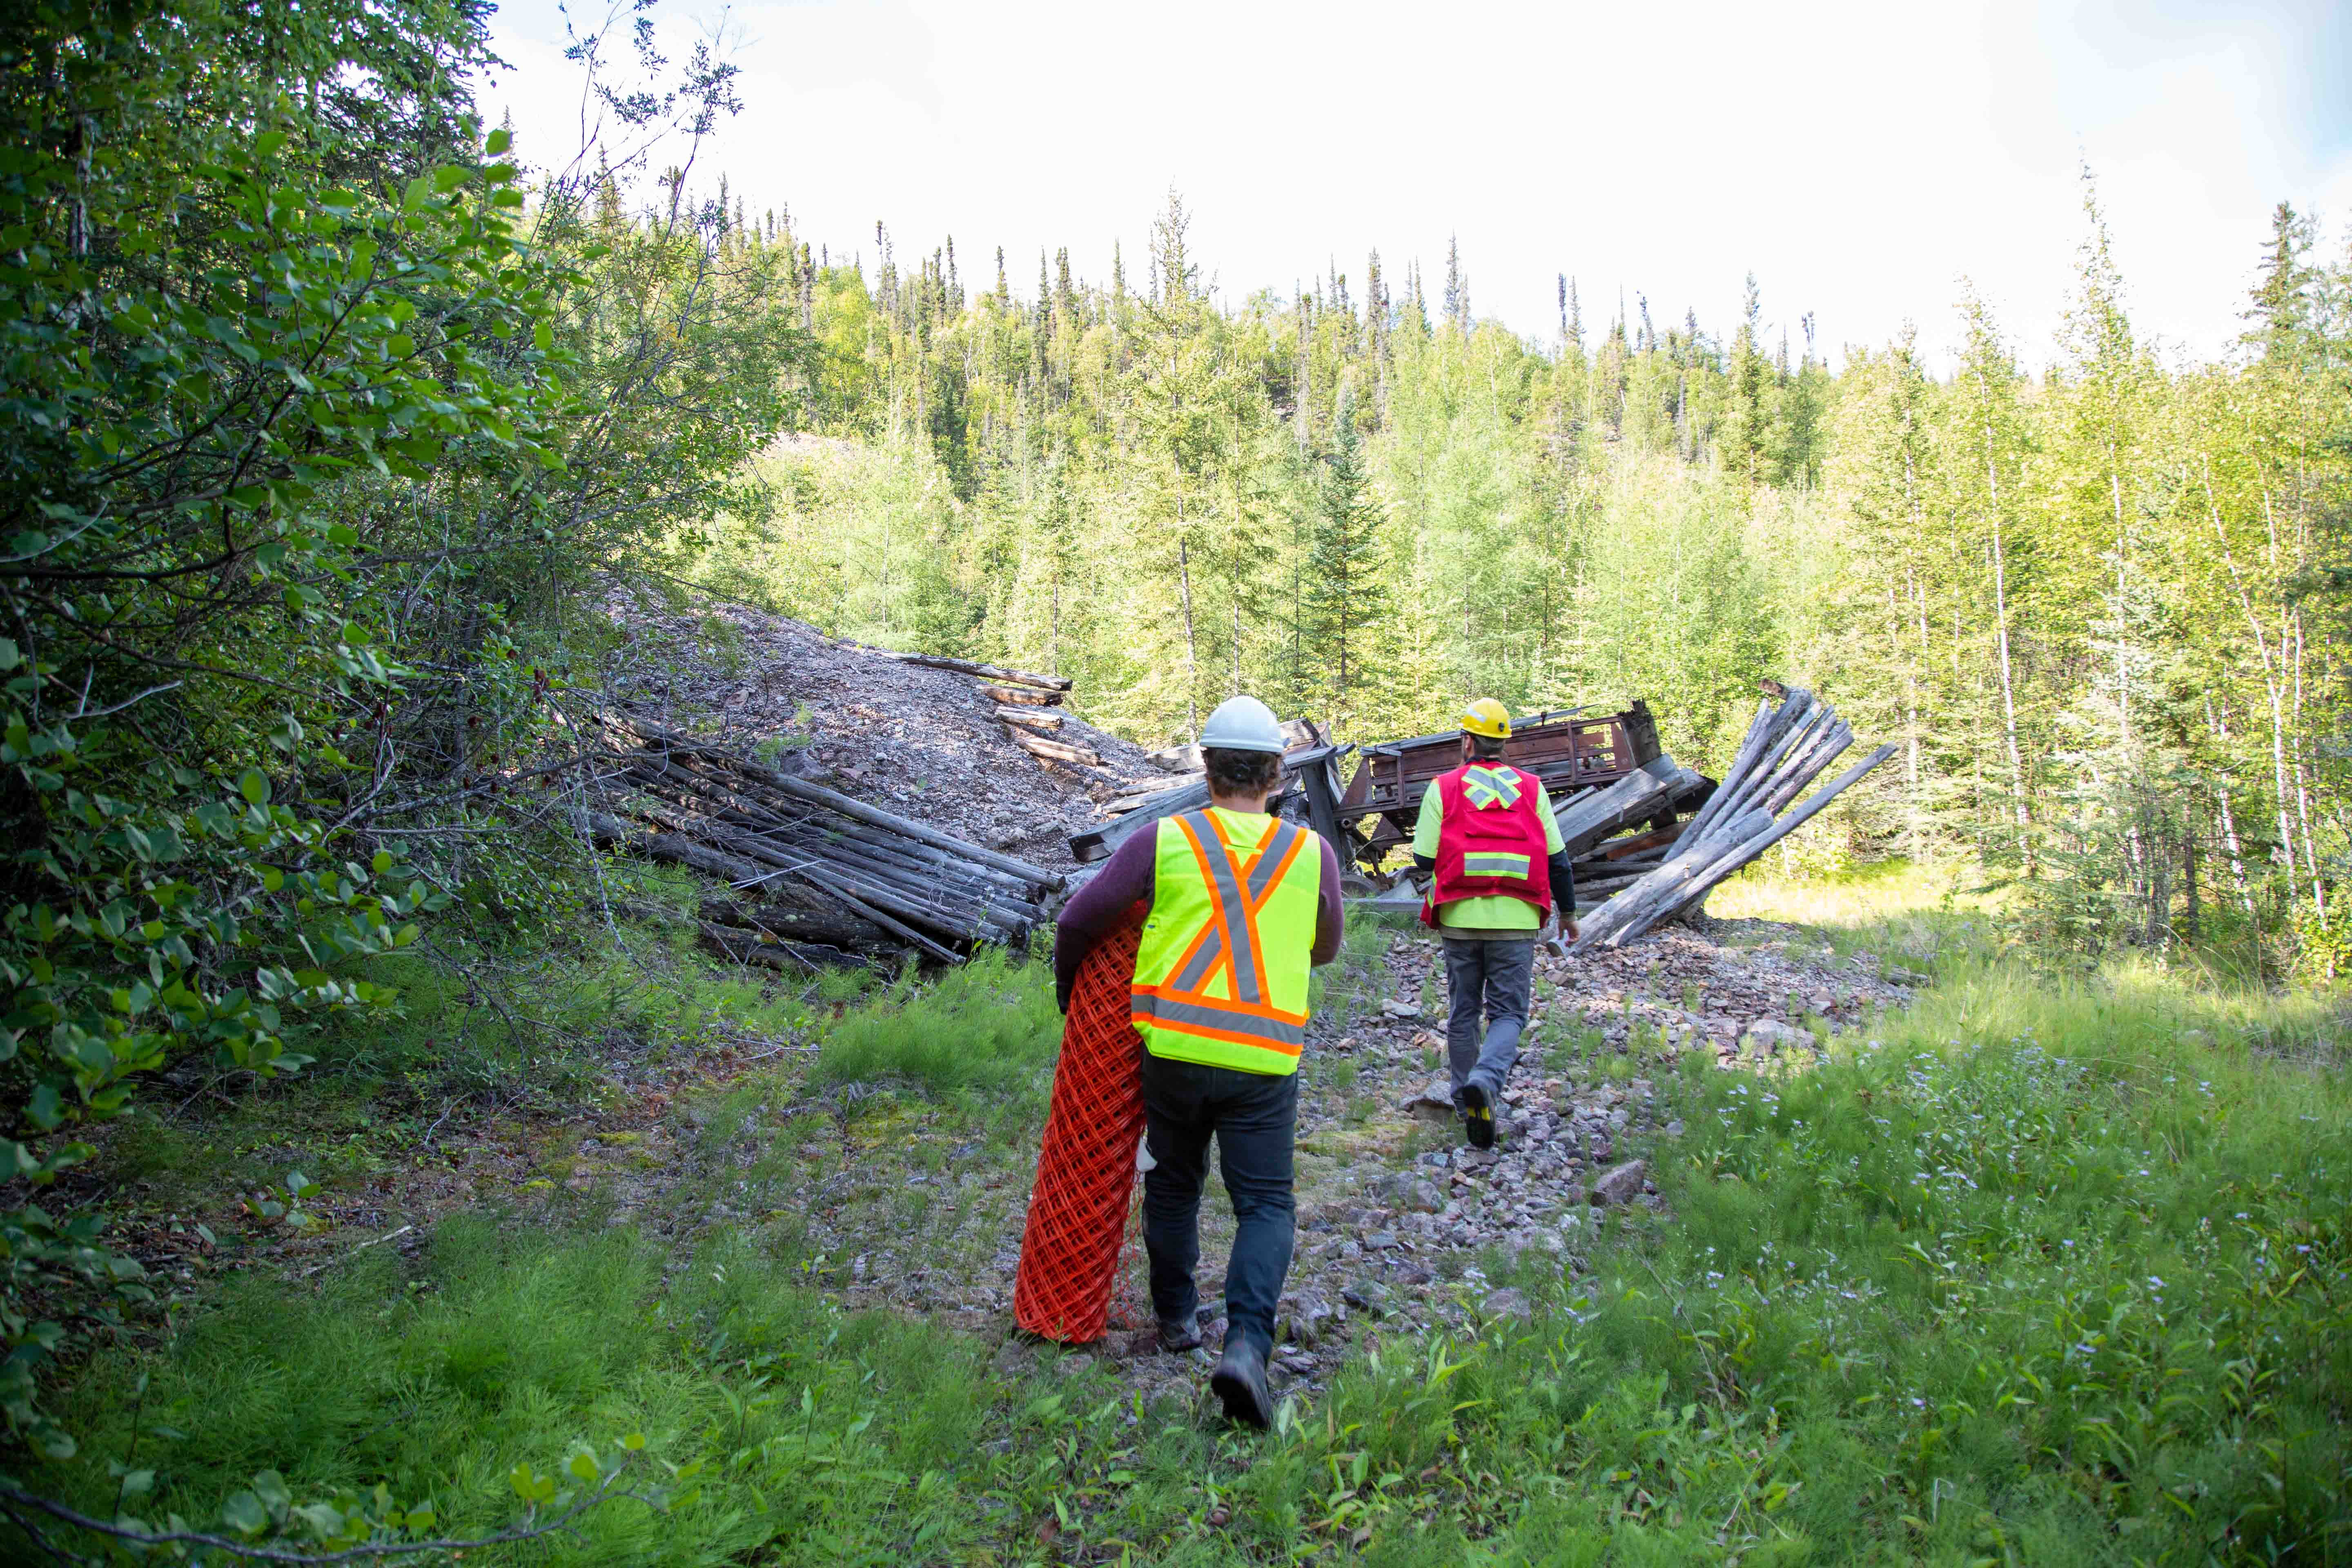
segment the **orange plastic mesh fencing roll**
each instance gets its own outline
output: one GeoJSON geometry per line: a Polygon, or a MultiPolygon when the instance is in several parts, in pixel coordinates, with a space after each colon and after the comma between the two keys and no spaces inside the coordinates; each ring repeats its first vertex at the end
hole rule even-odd
{"type": "Polygon", "coordinates": [[[1088,1342],[1104,1337],[1136,1171],[1136,1149],[1145,1122],[1139,1077],[1143,1043],[1129,1020],[1129,998],[1140,930],[1131,923],[1100,941],[1082,963],[1071,996],[1015,1283],[1015,1317],[1020,1328],[1066,1343],[1088,1342]]]}

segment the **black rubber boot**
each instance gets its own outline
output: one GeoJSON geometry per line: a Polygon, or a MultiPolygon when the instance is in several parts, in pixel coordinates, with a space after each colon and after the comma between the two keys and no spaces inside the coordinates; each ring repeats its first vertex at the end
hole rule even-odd
{"type": "Polygon", "coordinates": [[[1472,1147],[1480,1150],[1492,1149],[1496,1141],[1496,1119],[1490,1098],[1485,1089],[1473,1080],[1465,1084],[1459,1095],[1466,1138],[1472,1147]]]}
{"type": "Polygon", "coordinates": [[[1223,1355],[1211,1377],[1211,1386],[1223,1402],[1224,1414],[1230,1420],[1262,1430],[1270,1427],[1273,1412],[1265,1352],[1249,1341],[1229,1338],[1223,1355]]]}

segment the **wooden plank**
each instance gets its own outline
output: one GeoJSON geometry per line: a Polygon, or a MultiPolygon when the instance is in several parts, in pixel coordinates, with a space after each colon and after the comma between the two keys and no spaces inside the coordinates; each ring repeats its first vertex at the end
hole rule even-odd
{"type": "Polygon", "coordinates": [[[1690,787],[1698,776],[1695,771],[1679,766],[1670,756],[1661,756],[1601,789],[1580,796],[1554,813],[1565,848],[1574,858],[1630,826],[1669,807],[1674,798],[1690,787]]]}
{"type": "Polygon", "coordinates": [[[1073,690],[1074,682],[1070,679],[1042,675],[942,656],[875,650],[898,662],[924,668],[941,669],[989,679],[1062,692],[1073,690]]]}
{"type": "Polygon", "coordinates": [[[978,687],[982,694],[1001,704],[1029,706],[1044,706],[1057,705],[1063,700],[1063,693],[1057,690],[983,681],[978,687]]]}
{"type": "Polygon", "coordinates": [[[1065,716],[1060,713],[1038,709],[1001,706],[996,710],[995,717],[1004,723],[1039,731],[1055,731],[1061,727],[1065,716]]]}
{"type": "Polygon", "coordinates": [[[1710,868],[1709,875],[1670,914],[1701,902],[1708,890],[1729,875],[1752,861],[1778,841],[1802,826],[1848,787],[1895,753],[1895,744],[1884,744],[1817,793],[1750,845],[1742,844],[1746,853],[1720,868],[1710,868]]]}
{"type": "Polygon", "coordinates": [[[1636,920],[1647,910],[1679,902],[1691,877],[1721,852],[1726,841],[1760,833],[1769,826],[1771,818],[1760,811],[1752,811],[1722,827],[1721,837],[1707,842],[1689,843],[1632,888],[1620,891],[1592,921],[1587,921],[1574,950],[1586,949],[1607,942],[1614,932],[1636,920]]]}
{"type": "Polygon", "coordinates": [[[1005,731],[1008,738],[1032,754],[1044,759],[1073,765],[1092,767],[1100,765],[1099,756],[1093,750],[1046,739],[1007,724],[1005,731]]]}

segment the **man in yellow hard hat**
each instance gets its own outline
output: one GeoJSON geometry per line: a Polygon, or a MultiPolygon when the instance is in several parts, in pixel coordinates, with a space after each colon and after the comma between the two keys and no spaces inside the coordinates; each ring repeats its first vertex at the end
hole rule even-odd
{"type": "Polygon", "coordinates": [[[1130,1016],[1147,1047],[1140,1072],[1146,1122],[1143,1230],[1161,1349],[1181,1351],[1198,1347],[1198,1209],[1213,1134],[1237,1226],[1225,1274],[1227,1327],[1222,1358],[1210,1378],[1229,1418],[1265,1428],[1274,1414],[1265,1369],[1295,1238],[1294,1152],[1298,1063],[1306,1038],[1309,969],[1336,958],[1344,934],[1339,865],[1332,847],[1314,832],[1267,815],[1266,799],[1279,787],[1286,739],[1273,712],[1255,699],[1236,695],[1213,711],[1200,735],[1210,805],[1132,835],[1058,916],[1055,952],[1058,996],[1065,1012],[1084,955],[1140,906],[1147,908],[1131,988],[1130,1016]]]}
{"type": "Polygon", "coordinates": [[[1549,799],[1538,780],[1504,761],[1512,730],[1508,710],[1494,699],[1479,699],[1462,712],[1462,766],[1433,781],[1424,795],[1412,847],[1418,868],[1433,875],[1421,917],[1443,936],[1450,998],[1448,1045],[1450,1077],[1470,1144],[1489,1149],[1495,1142],[1495,1103],[1515,1062],[1530,1008],[1534,945],[1556,907],[1565,936],[1578,936],[1570,865],[1549,799]]]}

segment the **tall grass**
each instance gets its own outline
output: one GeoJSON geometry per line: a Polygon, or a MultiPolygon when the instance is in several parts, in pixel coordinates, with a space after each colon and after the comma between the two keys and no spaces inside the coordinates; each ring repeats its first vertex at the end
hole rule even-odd
{"type": "MultiPolygon", "coordinates": [[[[193,1314],[166,1354],[102,1356],[66,1401],[84,1452],[37,1479],[102,1513],[126,1469],[154,1471],[151,1512],[207,1518],[262,1465],[284,1468],[298,1493],[383,1482],[470,1531],[508,1519],[507,1469],[639,1429],[666,1461],[705,1467],[670,1516],[616,1501],[572,1537],[468,1556],[480,1563],[1032,1563],[1581,1564],[2345,1563],[2352,1558],[2352,1104],[2328,998],[2198,988],[2151,964],[2052,974],[1961,930],[1973,911],[1879,894],[1773,913],[1843,914],[1799,936],[1888,948],[1909,933],[1943,973],[1913,1009],[1842,1040],[1811,1070],[1761,1078],[1694,1059],[1658,1087],[1685,1131],[1650,1151],[1667,1212],[1613,1211],[1570,1263],[1530,1253],[1509,1277],[1536,1310],[1449,1339],[1360,1319],[1356,1354],[1319,1397],[1287,1403],[1272,1436],[1241,1437],[1181,1400],[1145,1406],[1076,1362],[1002,1373],[992,1340],[832,1305],[762,1230],[722,1231],[690,1256],[602,1226],[446,1225],[417,1260],[372,1252],[308,1285],[248,1276],[193,1314]]],[[[823,1083],[892,1081],[951,1102],[1038,1104],[1057,1027],[1044,969],[977,963],[922,991],[889,988],[830,1027],[812,1072],[823,1083]]],[[[969,1153],[1017,1175],[1034,1159],[1033,1137],[969,1153]]],[[[1433,1286],[1475,1306],[1496,1279],[1433,1286]]]]}
{"type": "Polygon", "coordinates": [[[1004,1093],[1034,1089],[1059,1047],[1062,1021],[1052,994],[1052,975],[1041,963],[1017,965],[994,950],[919,985],[908,977],[864,1007],[845,1014],[825,1035],[811,1076],[815,1083],[898,1082],[937,1094],[969,1089],[1004,1093]]]}

